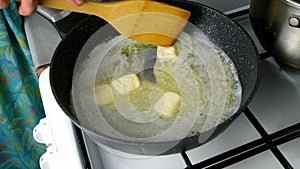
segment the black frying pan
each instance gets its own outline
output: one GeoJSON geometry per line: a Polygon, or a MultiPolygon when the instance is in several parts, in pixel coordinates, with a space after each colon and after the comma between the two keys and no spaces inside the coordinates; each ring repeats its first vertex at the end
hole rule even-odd
{"type": "MultiPolygon", "coordinates": [[[[238,25],[232,20],[220,12],[198,3],[178,0],[162,0],[160,1],[184,8],[192,12],[190,21],[206,34],[210,40],[225,52],[232,60],[236,67],[242,87],[242,100],[239,110],[232,115],[229,119],[220,124],[215,128],[208,131],[182,140],[176,146],[161,154],[176,153],[194,148],[205,143],[214,138],[225,130],[241,113],[246,107],[252,98],[258,85],[260,74],[260,64],[257,50],[250,36],[238,25]]],[[[90,16],[84,20],[65,37],[58,46],[55,52],[51,63],[50,76],[50,81],[53,93],[59,105],[72,121],[79,126],[81,126],[75,114],[72,110],[71,105],[70,91],[72,86],[72,80],[74,67],[81,49],[89,38],[99,29],[107,23],[101,19],[93,16],[90,16]]],[[[165,142],[141,143],[118,140],[87,130],[85,130],[94,141],[112,148],[126,152],[135,154],[150,155],[157,155],[156,152],[178,142],[178,140],[165,142]]]]}

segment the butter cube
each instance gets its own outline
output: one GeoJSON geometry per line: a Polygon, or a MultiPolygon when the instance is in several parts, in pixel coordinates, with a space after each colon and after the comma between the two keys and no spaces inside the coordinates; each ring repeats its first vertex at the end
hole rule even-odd
{"type": "Polygon", "coordinates": [[[176,53],[177,53],[176,49],[172,46],[173,47],[164,47],[158,46],[157,49],[157,58],[166,59],[173,59],[177,57],[176,53]]]}
{"type": "Polygon", "coordinates": [[[119,93],[124,94],[128,93],[138,88],[141,84],[140,80],[136,74],[129,74],[127,75],[126,75],[113,81],[112,83],[113,89],[116,89],[119,93]]]}
{"type": "Polygon", "coordinates": [[[93,90],[94,90],[95,97],[98,104],[99,105],[105,105],[111,103],[113,100],[112,91],[111,87],[107,84],[103,84],[105,85],[99,85],[95,86],[93,90]]]}
{"type": "Polygon", "coordinates": [[[179,105],[181,101],[181,96],[175,93],[171,92],[168,92],[164,94],[155,105],[154,108],[157,111],[161,113],[161,117],[166,118],[170,118],[174,116],[179,105]]]}

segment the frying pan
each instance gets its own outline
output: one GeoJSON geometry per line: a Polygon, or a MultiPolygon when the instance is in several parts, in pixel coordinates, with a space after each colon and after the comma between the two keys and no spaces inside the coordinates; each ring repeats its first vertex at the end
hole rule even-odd
{"type": "Polygon", "coordinates": [[[155,142],[143,142],[127,141],[120,139],[115,139],[100,133],[96,133],[82,126],[72,106],[72,100],[69,93],[71,92],[74,68],[78,57],[83,47],[93,34],[107,23],[98,17],[90,16],[84,20],[71,31],[60,43],[57,48],[51,61],[50,78],[50,82],[53,93],[58,103],[66,115],[87,134],[93,141],[99,145],[104,145],[120,151],[133,154],[146,155],[171,154],[189,150],[199,146],[209,141],[217,136],[221,133],[238,117],[248,104],[253,97],[258,85],[260,77],[260,63],[257,50],[250,36],[234,21],[222,13],[210,7],[194,2],[175,0],[160,0],[160,1],[189,10],[192,14],[189,22],[197,26],[209,39],[213,43],[225,52],[232,60],[237,70],[242,89],[242,97],[239,109],[231,116],[226,120],[215,127],[203,133],[201,133],[179,140],[155,142]],[[167,151],[161,152],[162,149],[167,151]]]}

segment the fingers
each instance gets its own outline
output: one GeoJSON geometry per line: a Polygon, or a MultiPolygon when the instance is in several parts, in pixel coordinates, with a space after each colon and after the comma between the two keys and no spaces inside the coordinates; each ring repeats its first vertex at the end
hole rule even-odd
{"type": "Polygon", "coordinates": [[[37,8],[38,2],[38,0],[21,0],[21,4],[19,8],[19,14],[25,16],[31,15],[37,8]]]}
{"type": "MultiPolygon", "coordinates": [[[[25,16],[31,15],[37,8],[38,2],[38,0],[21,0],[21,4],[19,8],[19,14],[25,16]]],[[[0,9],[7,8],[9,6],[10,2],[10,0],[0,0],[0,9]]],[[[76,6],[81,6],[83,4],[84,0],[66,0],[70,3],[76,6]]]]}
{"type": "Polygon", "coordinates": [[[66,0],[73,5],[77,6],[81,6],[83,4],[84,0],[66,0]]]}
{"type": "Polygon", "coordinates": [[[7,8],[9,5],[10,4],[10,0],[0,0],[0,9],[7,8]]]}

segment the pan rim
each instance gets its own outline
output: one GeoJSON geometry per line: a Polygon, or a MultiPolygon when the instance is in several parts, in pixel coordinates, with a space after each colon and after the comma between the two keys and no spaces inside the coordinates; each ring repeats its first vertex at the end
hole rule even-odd
{"type": "MultiPolygon", "coordinates": [[[[109,141],[117,143],[135,145],[139,146],[148,145],[168,144],[173,143],[179,143],[184,140],[194,139],[205,133],[215,129],[219,127],[221,125],[231,124],[231,122],[239,116],[246,108],[253,98],[254,97],[259,85],[261,78],[261,62],[259,58],[259,54],[256,46],[255,45],[254,41],[246,31],[234,20],[228,16],[218,10],[203,4],[195,2],[189,1],[184,1],[185,4],[188,4],[196,6],[200,6],[204,8],[208,9],[226,17],[226,18],[240,29],[243,33],[250,41],[252,47],[254,48],[256,57],[257,65],[257,74],[253,89],[243,105],[239,107],[238,111],[234,112],[231,116],[221,123],[220,123],[215,127],[203,133],[196,134],[191,136],[176,140],[166,141],[149,142],[141,141],[132,141],[124,140],[105,135],[105,134],[101,133],[97,133],[86,128],[80,125],[80,122],[76,119],[72,118],[67,114],[68,116],[75,125],[82,129],[92,133],[98,137],[107,141],[109,141]]],[[[55,98],[61,109],[62,109],[64,113],[68,112],[63,104],[59,101],[60,99],[57,94],[56,91],[53,86],[53,76],[54,72],[51,68],[54,62],[57,50],[56,52],[55,50],[51,63],[50,70],[49,74],[50,78],[51,89],[55,98]]],[[[164,0],[161,2],[170,2],[172,1],[164,0]]],[[[60,42],[59,47],[64,40],[67,36],[60,42]]],[[[175,2],[182,3],[179,0],[175,2]]],[[[76,29],[76,27],[72,29],[76,29]]],[[[227,127],[223,129],[225,130],[227,127]]],[[[197,147],[197,145],[194,146],[197,147]]],[[[88,17],[87,20],[89,19],[88,17]]]]}

